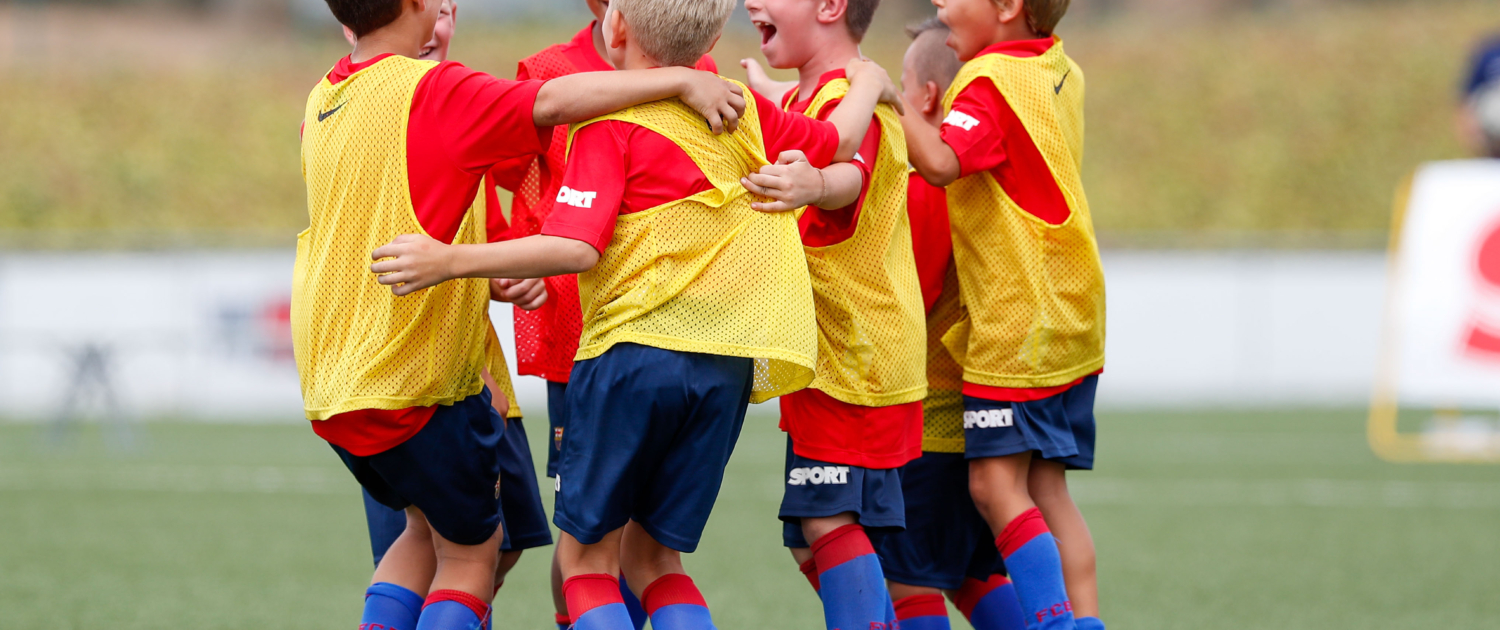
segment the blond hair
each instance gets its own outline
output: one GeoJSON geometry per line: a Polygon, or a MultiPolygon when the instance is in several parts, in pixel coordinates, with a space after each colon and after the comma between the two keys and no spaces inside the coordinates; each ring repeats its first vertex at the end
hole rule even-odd
{"type": "Polygon", "coordinates": [[[1070,0],[1024,0],[1024,6],[1027,16],[1028,23],[1034,32],[1043,36],[1051,36],[1057,25],[1065,14],[1070,4],[1070,0]]]}
{"type": "Polygon", "coordinates": [[[663,66],[692,66],[705,54],[709,52],[735,7],[737,0],[612,0],[611,8],[620,12],[629,24],[638,44],[644,53],[663,66]]]}

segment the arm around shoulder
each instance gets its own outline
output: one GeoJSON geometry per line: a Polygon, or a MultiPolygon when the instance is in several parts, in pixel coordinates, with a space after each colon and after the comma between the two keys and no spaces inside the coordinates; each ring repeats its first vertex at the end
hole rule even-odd
{"type": "Polygon", "coordinates": [[[923,119],[915,111],[909,111],[900,117],[906,140],[908,152],[908,161],[922,178],[933,186],[944,187],[957,180],[961,173],[960,163],[956,153],[943,139],[939,127],[935,127],[923,119]]]}

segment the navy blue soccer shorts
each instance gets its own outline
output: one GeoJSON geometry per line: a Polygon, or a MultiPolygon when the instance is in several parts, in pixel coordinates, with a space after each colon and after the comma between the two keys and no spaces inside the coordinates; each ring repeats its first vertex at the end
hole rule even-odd
{"type": "Polygon", "coordinates": [[[975,507],[969,492],[969,465],[964,453],[923,452],[923,456],[901,468],[901,485],[905,500],[905,531],[884,535],[874,543],[887,579],[901,584],[951,590],[960,588],[967,577],[984,581],[991,575],[1005,572],[991,529],[975,507]]]}
{"type": "Polygon", "coordinates": [[[547,447],[546,476],[550,478],[556,478],[562,440],[567,414],[566,398],[567,384],[547,381],[547,396],[549,427],[547,447]]]}
{"type": "MultiPolygon", "coordinates": [[[[500,524],[503,534],[501,551],[517,551],[549,545],[553,542],[539,490],[533,459],[522,419],[516,418],[507,420],[503,439],[499,447],[499,459],[501,471],[500,524]]],[[[366,489],[363,496],[374,562],[377,567],[386,552],[404,530],[406,525],[406,512],[387,507],[376,501],[366,489]]]]}
{"type": "Polygon", "coordinates": [[[567,420],[558,472],[554,524],[586,545],[595,543],[634,519],[659,543],[682,552],[695,551],[722,483],[725,468],[741,431],[753,384],[753,359],[673,351],[622,342],[595,358],[575,363],[567,390],[567,420]]]}
{"type": "Polygon", "coordinates": [[[504,438],[504,422],[491,406],[491,396],[486,388],[479,393],[449,405],[438,406],[428,423],[408,440],[386,451],[370,456],[357,456],[338,446],[331,445],[358,481],[375,501],[393,510],[403,510],[412,504],[421,509],[434,531],[445,539],[461,545],[475,545],[488,541],[499,525],[501,473],[499,452],[504,438]]]}
{"type": "Polygon", "coordinates": [[[804,518],[828,517],[848,512],[855,513],[858,522],[873,538],[891,532],[897,531],[906,526],[905,508],[899,469],[874,469],[830,463],[803,457],[795,453],[790,436],[787,441],[785,490],[778,517],[783,521],[783,543],[788,548],[806,548],[810,546],[803,533],[800,521],[804,518]]]}
{"type": "Polygon", "coordinates": [[[1090,375],[1075,386],[1057,395],[1031,402],[1002,402],[964,396],[964,421],[965,455],[970,459],[1005,456],[1035,451],[1044,459],[1061,463],[1069,469],[1092,470],[1094,462],[1096,424],[1093,412],[1098,375],[1090,375]]]}

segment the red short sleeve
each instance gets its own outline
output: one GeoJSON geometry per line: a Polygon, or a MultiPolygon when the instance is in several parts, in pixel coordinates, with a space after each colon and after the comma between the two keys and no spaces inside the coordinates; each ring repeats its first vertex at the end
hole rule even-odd
{"type": "MultiPolygon", "coordinates": [[[[804,244],[813,247],[826,247],[845,241],[853,236],[858,226],[858,220],[872,180],[874,165],[878,156],[881,133],[881,127],[878,117],[874,117],[854,158],[849,162],[860,170],[862,179],[859,195],[853,203],[843,208],[829,210],[810,206],[803,214],[799,222],[804,244]]],[[[826,104],[818,114],[819,119],[826,119],[842,99],[836,99],[826,104]]]]}
{"type": "Polygon", "coordinates": [[[993,169],[1006,159],[1004,113],[1010,111],[1010,107],[990,80],[982,78],[974,81],[956,96],[950,111],[941,126],[942,139],[953,149],[959,161],[961,177],[993,169]]]}
{"type": "Polygon", "coordinates": [[[586,126],[576,132],[555,204],[541,230],[541,234],[569,238],[587,242],[602,254],[612,239],[616,220],[621,208],[627,176],[628,135],[631,125],[617,121],[603,121],[586,126]]]}
{"type": "Polygon", "coordinates": [[[486,171],[498,163],[517,157],[544,153],[551,141],[551,127],[536,127],[533,115],[536,97],[543,83],[535,81],[505,81],[454,62],[446,62],[433,69],[419,84],[413,101],[411,129],[436,136],[442,143],[445,155],[459,169],[475,173],[486,171]]]}
{"type": "Polygon", "coordinates": [[[832,123],[816,120],[803,115],[786,112],[775,103],[752,90],[755,100],[768,160],[774,163],[782,152],[789,150],[802,150],[812,165],[818,168],[828,167],[837,152],[840,138],[836,127],[832,123]]]}
{"type": "Polygon", "coordinates": [[[708,55],[704,55],[695,65],[695,69],[702,71],[711,72],[717,74],[718,72],[718,68],[714,59],[708,55]]]}

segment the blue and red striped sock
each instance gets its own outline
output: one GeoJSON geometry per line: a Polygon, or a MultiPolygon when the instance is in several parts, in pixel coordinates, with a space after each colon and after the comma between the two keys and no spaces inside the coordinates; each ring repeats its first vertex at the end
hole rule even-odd
{"type": "Polygon", "coordinates": [[[815,593],[820,591],[821,587],[819,582],[818,571],[816,563],[816,559],[811,559],[799,565],[799,569],[815,591],[815,593]]]}
{"type": "Polygon", "coordinates": [[[604,574],[584,574],[565,579],[563,590],[574,630],[633,630],[634,627],[620,591],[619,579],[615,576],[604,574]]]}
{"type": "Polygon", "coordinates": [[[640,601],[629,587],[623,574],[618,576],[622,599],[626,607],[632,621],[635,630],[642,630],[646,624],[648,616],[640,601]]]}
{"type": "Polygon", "coordinates": [[[1017,517],[1004,528],[995,543],[1013,580],[1027,628],[1038,630],[1075,630],[1076,626],[1062,571],[1060,555],[1056,542],[1037,508],[1031,508],[1017,517]]]}
{"type": "Polygon", "coordinates": [[[555,613],[554,620],[558,630],[568,630],[572,624],[570,617],[566,614],[560,613],[555,613]]]}
{"type": "Polygon", "coordinates": [[[424,603],[416,628],[420,630],[475,630],[482,627],[489,619],[490,606],[474,595],[463,591],[445,589],[431,592],[424,603]]]}
{"type": "Polygon", "coordinates": [[[1024,630],[1026,623],[1014,585],[1006,576],[996,574],[990,576],[985,582],[968,577],[953,598],[955,605],[976,630],[1024,630]]]}
{"type": "Polygon", "coordinates": [[[947,607],[941,594],[925,594],[905,597],[894,602],[894,611],[901,630],[951,630],[947,607]]]}
{"type": "Polygon", "coordinates": [[[1076,626],[1077,630],[1105,630],[1105,625],[1098,617],[1081,617],[1076,619],[1076,626]]]}
{"type": "Polygon", "coordinates": [[[880,563],[864,530],[858,523],[840,527],[818,539],[811,547],[818,570],[819,593],[824,605],[826,627],[830,630],[870,630],[876,628],[886,628],[895,623],[895,615],[880,563]]]}
{"type": "Polygon", "coordinates": [[[422,609],[423,598],[413,591],[391,583],[379,582],[370,586],[367,590],[359,630],[415,630],[422,609]]]}
{"type": "Polygon", "coordinates": [[[643,591],[642,598],[645,610],[649,615],[653,630],[711,630],[715,628],[706,602],[690,577],[683,574],[667,574],[653,582],[643,591]]]}

